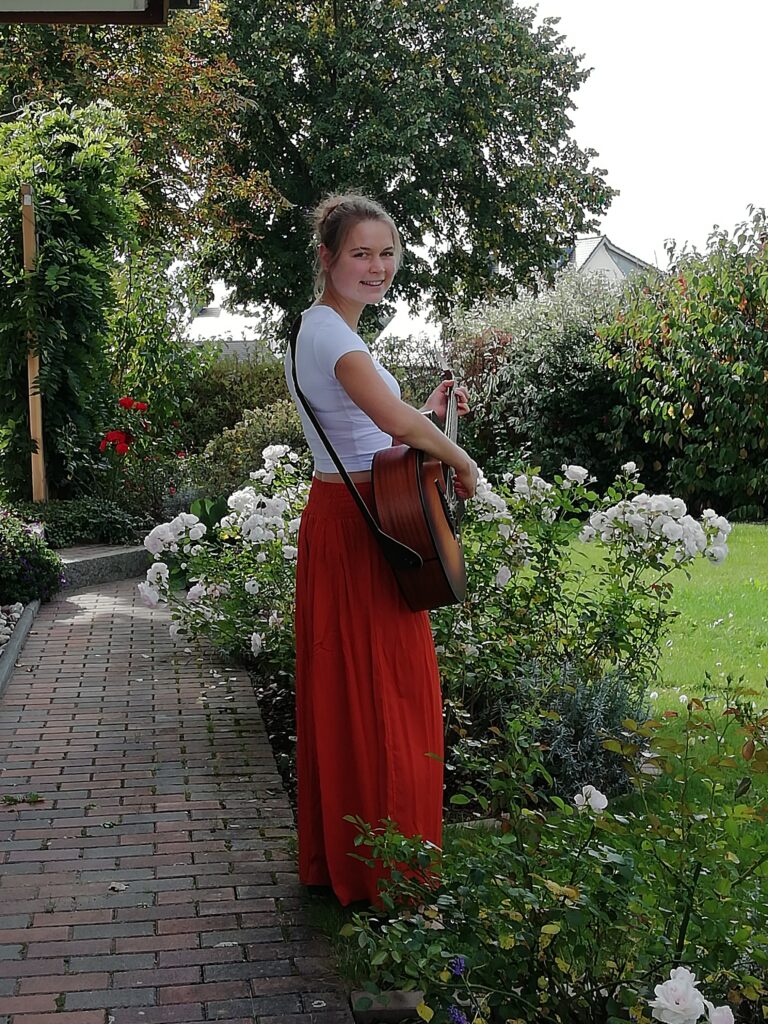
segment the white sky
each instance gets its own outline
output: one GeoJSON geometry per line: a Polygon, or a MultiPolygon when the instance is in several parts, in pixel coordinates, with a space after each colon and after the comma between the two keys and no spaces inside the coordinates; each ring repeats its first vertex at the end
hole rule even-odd
{"type": "Polygon", "coordinates": [[[665,238],[704,246],[714,223],[730,230],[747,217],[747,205],[768,206],[768,137],[765,130],[768,11],[767,0],[731,0],[730,4],[711,0],[541,0],[537,5],[540,17],[560,17],[559,31],[593,73],[575,96],[574,136],[581,147],[598,150],[595,165],[607,170],[607,181],[619,191],[599,229],[620,247],[649,262],[666,267],[665,238]]]}
{"type": "MultiPolygon", "coordinates": [[[[666,267],[665,240],[669,238],[703,247],[714,224],[731,229],[747,217],[747,205],[768,206],[768,136],[766,118],[768,55],[768,0],[643,0],[540,0],[537,6],[540,17],[560,17],[559,31],[593,73],[575,96],[574,136],[581,147],[597,150],[594,166],[606,169],[609,184],[620,191],[599,228],[614,244],[649,262],[666,267]]],[[[220,318],[195,321],[195,336],[243,335],[243,319],[223,314],[220,318]]],[[[398,334],[416,333],[426,328],[424,319],[411,317],[403,305],[388,330],[398,334]]]]}

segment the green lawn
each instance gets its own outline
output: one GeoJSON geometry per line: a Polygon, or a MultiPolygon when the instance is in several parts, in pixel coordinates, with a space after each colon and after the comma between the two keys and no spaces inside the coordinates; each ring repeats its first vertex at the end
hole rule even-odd
{"type": "Polygon", "coordinates": [[[730,674],[736,677],[743,675],[746,683],[755,688],[761,688],[768,677],[768,525],[735,525],[729,540],[729,556],[720,566],[699,558],[692,566],[690,580],[679,574],[671,604],[681,615],[673,622],[660,667],[660,683],[665,687],[677,687],[687,695],[701,695],[705,688],[705,671],[715,679],[730,674]]]}

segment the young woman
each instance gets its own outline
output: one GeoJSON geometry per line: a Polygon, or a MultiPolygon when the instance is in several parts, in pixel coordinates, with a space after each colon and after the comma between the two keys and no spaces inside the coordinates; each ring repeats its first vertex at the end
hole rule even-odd
{"type": "MultiPolygon", "coordinates": [[[[402,598],[393,573],[296,396],[289,350],[286,356],[286,378],[314,458],[314,479],[300,528],[296,597],[296,681],[299,869],[304,885],[331,887],[343,905],[360,899],[375,903],[380,874],[353,857],[356,828],[344,818],[354,814],[373,826],[391,818],[403,833],[441,844],[443,720],[438,670],[427,612],[412,613],[402,598]]],[[[380,205],[358,194],[332,196],[318,206],[314,216],[318,263],[314,303],[303,315],[296,345],[296,368],[300,388],[369,507],[371,503],[370,469],[375,452],[397,441],[423,450],[455,469],[455,491],[465,499],[474,495],[478,470],[473,460],[418,411],[402,401],[396,380],[372,355],[356,331],[365,304],[380,302],[393,281],[402,251],[394,223],[380,205]]],[[[445,418],[447,381],[428,397],[424,409],[445,418]]],[[[456,388],[459,414],[468,412],[466,391],[456,388]]]]}

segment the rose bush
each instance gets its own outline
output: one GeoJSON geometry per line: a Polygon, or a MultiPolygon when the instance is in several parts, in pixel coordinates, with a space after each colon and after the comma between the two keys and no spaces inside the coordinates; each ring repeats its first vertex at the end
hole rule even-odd
{"type": "Polygon", "coordinates": [[[117,410],[113,417],[112,428],[104,433],[98,447],[101,455],[100,474],[96,479],[102,496],[119,503],[135,514],[151,516],[155,521],[161,518],[170,500],[187,482],[186,453],[180,446],[179,423],[155,422],[148,402],[135,399],[128,394],[116,400],[117,410]]]}
{"type": "MultiPolygon", "coordinates": [[[[433,625],[445,696],[450,793],[472,777],[472,756],[512,709],[533,706],[549,712],[539,737],[549,750],[547,766],[560,793],[595,778],[611,793],[625,785],[625,769],[600,741],[626,718],[645,718],[645,688],[657,661],[659,638],[669,617],[670,576],[703,553],[723,557],[729,525],[711,513],[694,522],[682,503],[666,496],[647,497],[630,464],[603,497],[592,491],[587,469],[567,464],[551,483],[530,470],[511,476],[496,489],[481,476],[477,500],[467,507],[462,534],[471,578],[466,602],[434,613],[433,625]],[[587,544],[574,543],[578,530],[590,517],[601,529],[589,525],[581,536],[602,550],[598,559],[591,558],[587,544]]],[[[230,653],[257,659],[259,672],[287,708],[293,674],[292,601],[296,533],[308,488],[300,458],[283,444],[264,449],[265,467],[252,475],[251,485],[233,493],[224,506],[228,513],[202,538],[196,520],[186,513],[155,529],[144,543],[168,568],[168,578],[151,576],[144,589],[146,599],[170,601],[177,631],[208,640],[230,653]],[[185,598],[177,591],[193,584],[185,598]]]]}

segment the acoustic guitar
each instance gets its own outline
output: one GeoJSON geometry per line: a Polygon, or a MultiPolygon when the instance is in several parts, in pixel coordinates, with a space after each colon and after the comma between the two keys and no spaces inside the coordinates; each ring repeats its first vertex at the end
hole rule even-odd
{"type": "MultiPolygon", "coordinates": [[[[397,445],[380,451],[374,456],[372,468],[372,487],[375,515],[382,530],[417,553],[424,563],[418,568],[392,565],[404,599],[413,611],[432,609],[461,602],[465,597],[467,579],[460,530],[464,502],[455,495],[452,469],[422,451],[405,445],[397,445]]],[[[453,388],[449,392],[444,432],[452,441],[456,442],[458,423],[457,403],[453,388]]],[[[445,371],[442,379],[452,379],[451,371],[445,371]]]]}

